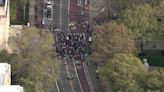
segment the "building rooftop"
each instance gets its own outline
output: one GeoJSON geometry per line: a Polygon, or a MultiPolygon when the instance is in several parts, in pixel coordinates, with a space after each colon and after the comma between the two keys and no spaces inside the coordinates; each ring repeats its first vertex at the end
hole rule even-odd
{"type": "Polygon", "coordinates": [[[11,85],[9,86],[0,86],[0,92],[23,92],[23,87],[22,87],[18,85],[11,85]]]}
{"type": "MultiPolygon", "coordinates": [[[[5,75],[6,73],[10,73],[10,66],[11,68],[10,64],[4,63],[0,63],[0,85],[3,85],[5,80],[3,79],[5,79],[5,75]]],[[[0,92],[1,92],[1,91],[0,90],[0,92]]]]}
{"type": "Polygon", "coordinates": [[[5,1],[7,0],[0,0],[0,6],[4,6],[5,5],[5,1]]]}
{"type": "Polygon", "coordinates": [[[8,0],[0,0],[0,16],[6,16],[8,7],[8,0]]]}

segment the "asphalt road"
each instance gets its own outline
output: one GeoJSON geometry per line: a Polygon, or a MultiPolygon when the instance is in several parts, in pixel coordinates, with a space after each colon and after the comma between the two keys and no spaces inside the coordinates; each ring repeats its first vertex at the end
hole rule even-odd
{"type": "Polygon", "coordinates": [[[86,76],[84,70],[84,68],[82,62],[81,63],[80,62],[78,66],[76,63],[76,68],[79,79],[83,90],[83,92],[91,92],[90,88],[89,87],[88,80],[87,82],[86,76]]]}
{"type": "Polygon", "coordinates": [[[60,4],[61,2],[60,7],[60,17],[61,15],[60,20],[60,28],[64,30],[68,29],[68,1],[70,0],[60,0],[60,4]]]}
{"type": "MultiPolygon", "coordinates": [[[[84,22],[84,16],[80,13],[83,11],[84,3],[85,0],[81,0],[84,2],[81,2],[81,6],[78,6],[77,3],[78,0],[70,0],[70,2],[69,4],[69,0],[55,0],[53,12],[54,17],[53,19],[54,27],[60,29],[62,30],[60,31],[67,31],[69,22],[75,22],[76,30],[72,30],[72,31],[77,32],[84,32],[83,28],[82,27],[81,22],[84,22]]],[[[80,62],[79,67],[76,63],[72,63],[77,61],[70,60],[65,57],[62,57],[61,71],[60,76],[61,76],[59,82],[60,80],[60,89],[61,89],[65,92],[91,92],[86,76],[84,70],[83,64],[81,63],[80,62]],[[68,80],[68,73],[73,73],[71,74],[78,75],[72,80],[68,80]],[[80,67],[82,68],[79,68],[80,67]]]]}
{"type": "Polygon", "coordinates": [[[70,67],[68,71],[68,67],[69,66],[65,64],[66,60],[66,58],[62,58],[61,68],[60,71],[61,69],[60,76],[60,77],[62,85],[60,85],[64,88],[64,92],[75,92],[73,87],[72,80],[68,80],[68,74],[66,73],[70,72],[69,73],[71,72],[72,74],[73,71],[70,67]]]}
{"type": "MultiPolygon", "coordinates": [[[[84,1],[86,0],[81,0],[81,4],[78,4],[78,1],[80,0],[70,0],[70,5],[69,16],[70,20],[69,18],[70,22],[71,22],[75,23],[76,29],[74,30],[70,30],[72,31],[85,33],[85,32],[80,24],[85,21],[85,16],[81,13],[84,12],[84,6],[85,8],[84,1]]],[[[77,72],[77,75],[79,79],[82,89],[83,92],[91,92],[91,90],[88,83],[85,72],[84,73],[84,68],[82,62],[78,63],[80,64],[75,64],[77,72]]],[[[87,14],[90,12],[86,12],[87,14]]],[[[77,62],[76,60],[75,62],[77,62]]]]}
{"type": "MultiPolygon", "coordinates": [[[[68,80],[68,73],[71,73],[75,75],[76,74],[73,62],[69,60],[65,57],[62,57],[61,68],[59,84],[60,89],[64,91],[62,92],[82,92],[79,84],[77,76],[75,76],[73,80],[68,80]]],[[[69,6],[68,8],[69,0],[55,0],[54,5],[55,5],[53,11],[54,9],[54,17],[53,24],[54,22],[54,27],[58,29],[61,29],[61,31],[67,31],[68,27],[68,22],[69,20],[68,15],[69,11],[68,13],[69,6]]]]}
{"type": "Polygon", "coordinates": [[[54,13],[53,11],[54,15],[53,13],[54,17],[53,15],[54,19],[53,21],[54,27],[59,28],[60,28],[60,0],[54,0],[54,10],[53,8],[54,13]]]}

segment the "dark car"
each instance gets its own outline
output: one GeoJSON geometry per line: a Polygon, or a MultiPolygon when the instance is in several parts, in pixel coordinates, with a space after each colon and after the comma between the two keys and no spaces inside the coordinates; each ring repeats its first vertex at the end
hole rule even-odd
{"type": "Polygon", "coordinates": [[[46,16],[47,18],[51,18],[51,14],[52,16],[51,12],[51,8],[47,8],[46,16]]]}

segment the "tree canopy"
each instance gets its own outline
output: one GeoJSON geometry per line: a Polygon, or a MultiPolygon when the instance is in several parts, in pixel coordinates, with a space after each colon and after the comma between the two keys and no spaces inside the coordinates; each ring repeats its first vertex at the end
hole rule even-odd
{"type": "MultiPolygon", "coordinates": [[[[51,33],[45,32],[42,31],[36,28],[34,28],[24,27],[24,28],[17,36],[9,38],[12,44],[12,46],[16,47],[16,49],[14,53],[10,54],[5,54],[5,57],[8,57],[6,61],[6,62],[11,64],[12,68],[12,83],[22,85],[24,88],[24,92],[49,92],[53,90],[55,86],[55,80],[57,79],[59,70],[58,71],[60,62],[56,57],[55,59],[55,53],[53,45],[54,43],[53,36],[51,33]]],[[[5,61],[0,61],[3,62],[5,61]]]]}
{"type": "Polygon", "coordinates": [[[104,76],[105,77],[110,81],[111,85],[113,85],[113,88],[114,92],[142,92],[142,89],[138,84],[142,83],[140,82],[141,80],[141,76],[144,76],[146,72],[146,70],[140,60],[136,57],[130,54],[116,54],[111,60],[107,60],[109,61],[100,69],[100,75],[104,76]]]}
{"type": "Polygon", "coordinates": [[[100,76],[104,77],[109,80],[109,82],[112,86],[114,92],[162,92],[164,91],[163,87],[164,83],[164,69],[154,70],[147,72],[146,71],[146,66],[145,68],[141,61],[141,60],[133,55],[129,54],[125,54],[119,53],[120,54],[116,54],[112,59],[108,60],[100,70],[99,75],[100,73],[100,76]]]}
{"type": "Polygon", "coordinates": [[[91,54],[93,60],[91,61],[94,61],[98,63],[100,61],[104,61],[110,57],[117,53],[123,52],[126,53],[133,53],[135,49],[134,45],[133,38],[129,32],[128,31],[126,27],[120,24],[120,25],[118,24],[114,21],[113,21],[109,23],[105,23],[96,27],[96,37],[95,37],[93,42],[92,45],[93,52],[92,55],[91,54]]]}
{"type": "Polygon", "coordinates": [[[164,39],[164,2],[159,5],[160,6],[155,7],[154,12],[154,16],[157,18],[158,22],[158,32],[155,34],[157,34],[157,38],[160,39],[164,39]]]}
{"type": "Polygon", "coordinates": [[[155,38],[155,34],[157,30],[157,20],[155,16],[153,16],[153,9],[150,5],[146,4],[145,5],[135,6],[128,8],[120,14],[119,22],[123,23],[132,33],[137,41],[139,39],[147,40],[151,40],[155,38]]]}
{"type": "MultiPolygon", "coordinates": [[[[113,0],[114,3],[118,3],[117,4],[119,10],[124,9],[125,9],[134,5],[139,5],[148,4],[154,7],[159,5],[162,1],[163,0],[113,0]]],[[[109,1],[111,0],[106,0],[109,1]]]]}
{"type": "Polygon", "coordinates": [[[107,78],[111,84],[113,88],[114,92],[162,92],[164,91],[163,86],[164,88],[163,75],[164,71],[163,69],[153,70],[146,72],[146,70],[143,65],[140,59],[131,54],[134,51],[134,41],[137,43],[135,45],[139,45],[138,40],[141,42],[141,46],[143,46],[146,41],[159,40],[163,40],[164,34],[164,28],[163,30],[164,22],[164,14],[163,12],[164,8],[163,0],[106,0],[106,5],[110,4],[111,6],[105,7],[109,9],[104,10],[105,15],[99,15],[105,20],[99,20],[103,22],[106,20],[110,17],[109,15],[114,13],[116,15],[118,14],[117,18],[110,18],[109,23],[104,23],[96,27],[96,36],[93,41],[92,46],[93,52],[91,56],[92,60],[93,61],[97,63],[98,63],[102,61],[106,62],[101,65],[99,74],[103,77],[107,78]],[[113,22],[113,20],[115,20],[118,22],[113,22]],[[114,7],[115,5],[119,7],[114,7]]]}
{"type": "Polygon", "coordinates": [[[145,89],[149,92],[149,91],[152,92],[163,92],[164,90],[164,86],[163,88],[164,84],[164,69],[158,69],[154,70],[148,73],[147,74],[144,81],[145,85],[145,89]]]}

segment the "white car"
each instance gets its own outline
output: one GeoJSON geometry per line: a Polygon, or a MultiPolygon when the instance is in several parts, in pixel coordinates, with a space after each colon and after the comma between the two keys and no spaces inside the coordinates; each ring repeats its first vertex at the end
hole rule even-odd
{"type": "Polygon", "coordinates": [[[47,2],[48,5],[52,5],[52,1],[50,0],[48,1],[47,2]]]}
{"type": "Polygon", "coordinates": [[[52,0],[47,0],[49,1],[45,2],[45,15],[47,19],[52,19],[52,18],[53,14],[52,16],[53,10],[53,4],[52,0]]]}
{"type": "Polygon", "coordinates": [[[92,37],[89,37],[88,41],[91,42],[92,41],[92,37]]]}
{"type": "Polygon", "coordinates": [[[45,8],[52,8],[53,5],[52,0],[49,0],[47,1],[45,6],[47,7],[45,8]]]}
{"type": "Polygon", "coordinates": [[[43,26],[45,24],[45,20],[43,18],[42,22],[43,26]]]}
{"type": "Polygon", "coordinates": [[[70,29],[72,30],[76,30],[76,23],[75,22],[71,22],[69,25],[70,29]]]}
{"type": "Polygon", "coordinates": [[[89,4],[88,3],[88,0],[85,0],[85,5],[89,4]]]}

